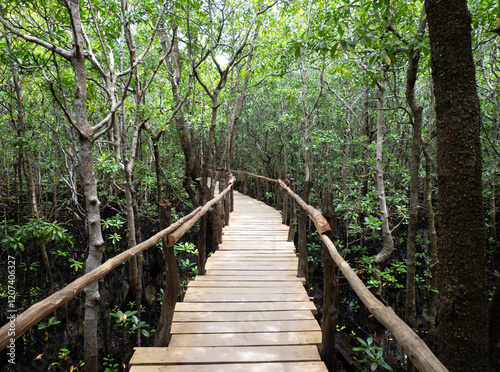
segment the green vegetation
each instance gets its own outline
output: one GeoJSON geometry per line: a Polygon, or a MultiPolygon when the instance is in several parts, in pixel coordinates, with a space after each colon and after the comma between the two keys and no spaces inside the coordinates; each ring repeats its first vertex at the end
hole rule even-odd
{"type": "MultiPolygon", "coordinates": [[[[244,170],[271,178],[294,178],[296,191],[301,195],[311,181],[309,203],[320,210],[323,191],[332,194],[336,225],[333,238],[339,251],[365,284],[424,336],[432,350],[436,345],[440,263],[437,255],[441,237],[433,235],[441,205],[436,172],[437,149],[435,99],[431,67],[431,41],[424,21],[424,1],[229,1],[180,0],[175,2],[86,0],[67,2],[52,0],[7,0],[0,3],[0,160],[1,263],[15,258],[15,306],[21,311],[57,291],[86,272],[159,231],[159,202],[169,200],[171,217],[174,222],[213,196],[206,179],[217,177],[217,171],[244,170]],[[407,96],[411,90],[422,114],[416,173],[412,171],[412,139],[418,120],[407,96]],[[83,30],[77,54],[75,21],[69,7],[79,11],[83,30]],[[382,264],[376,259],[391,239],[395,249],[382,264]],[[416,183],[416,203],[410,202],[410,187],[416,183]],[[411,88],[410,65],[416,62],[415,79],[411,88]],[[415,306],[406,303],[407,296],[414,299],[415,306]],[[382,198],[387,210],[382,214],[382,198]]],[[[135,345],[152,346],[162,305],[166,275],[161,242],[102,278],[95,293],[100,301],[87,301],[84,292],[32,329],[18,342],[26,353],[18,358],[45,370],[55,363],[66,369],[83,367],[84,351],[84,317],[99,313],[93,336],[99,339],[98,363],[108,371],[120,370],[128,361],[135,345]]],[[[491,0],[470,0],[468,4],[472,19],[472,47],[481,112],[482,204],[487,257],[477,258],[488,275],[486,294],[493,304],[500,270],[498,230],[500,143],[499,127],[500,39],[492,30],[500,25],[499,3],[491,0]]],[[[373,344],[373,320],[338,270],[337,302],[344,349],[365,352],[361,361],[368,370],[405,368],[406,359],[399,355],[391,366],[384,361],[382,347],[373,344]]],[[[208,255],[217,240],[197,225],[174,248],[182,290],[198,272],[198,256],[208,255]]],[[[321,242],[313,226],[306,221],[308,280],[322,317],[323,263],[321,242]]],[[[276,185],[238,176],[237,188],[276,206],[282,194],[276,185]]],[[[7,269],[0,271],[0,300],[9,297],[7,269]]],[[[205,217],[209,232],[214,217],[205,217]]],[[[1,313],[0,320],[5,325],[7,314],[1,313]]]]}

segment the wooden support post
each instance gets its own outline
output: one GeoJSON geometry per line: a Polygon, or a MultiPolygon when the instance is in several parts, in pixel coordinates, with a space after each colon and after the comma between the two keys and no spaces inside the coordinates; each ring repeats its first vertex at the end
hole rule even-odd
{"type": "MultiPolygon", "coordinates": [[[[275,208],[278,210],[282,210],[282,189],[279,184],[274,186],[274,191],[276,196],[275,200],[276,200],[275,204],[275,208]]],[[[278,178],[281,178],[281,174],[279,172],[278,174],[278,178]]]]}
{"type": "MultiPolygon", "coordinates": [[[[180,283],[175,254],[173,247],[168,247],[168,240],[165,236],[162,241],[163,245],[163,253],[165,264],[165,286],[158,329],[155,335],[154,345],[157,347],[164,346],[168,346],[171,336],[170,332],[176,303],[179,293],[179,287],[180,283]]],[[[162,230],[166,228],[172,223],[171,212],[172,205],[167,201],[163,202],[160,202],[159,207],[160,227],[162,230]]]]}
{"type": "Polygon", "coordinates": [[[247,173],[243,173],[243,194],[248,196],[249,194],[248,176],[248,174],[247,173]]]}
{"type": "MultiPolygon", "coordinates": [[[[308,216],[306,211],[302,207],[299,214],[298,233],[298,242],[297,246],[298,254],[298,269],[297,276],[301,277],[308,278],[308,266],[307,243],[307,228],[308,216]]],[[[308,203],[310,194],[312,187],[312,182],[308,181],[305,181],[303,190],[302,197],[305,203],[308,203]]]]}
{"type": "MultiPolygon", "coordinates": [[[[289,206],[290,212],[290,226],[288,236],[288,242],[293,242],[294,240],[295,232],[297,221],[297,217],[295,205],[295,201],[294,200],[290,200],[289,206]]],[[[291,189],[293,193],[295,190],[294,178],[289,178],[290,185],[290,189],[291,189]]]]}
{"type": "MultiPolygon", "coordinates": [[[[228,195],[224,196],[223,202],[224,210],[224,222],[225,226],[229,226],[231,207],[231,190],[228,195]]],[[[224,178],[226,182],[226,186],[227,185],[231,176],[231,172],[224,171],[224,178]]],[[[223,226],[221,224],[221,231],[223,226]]],[[[222,230],[221,233],[222,235],[222,230]]]]}
{"type": "MultiPolygon", "coordinates": [[[[288,225],[289,221],[288,215],[289,217],[289,209],[288,205],[289,201],[289,197],[287,192],[284,192],[283,195],[283,200],[282,219],[282,224],[288,225]]],[[[288,186],[289,184],[288,179],[285,180],[285,181],[288,186]]]]}
{"type": "Polygon", "coordinates": [[[260,179],[261,178],[256,178],[256,199],[260,201],[262,198],[260,179]]]}
{"type": "MultiPolygon", "coordinates": [[[[324,242],[322,242],[322,256],[324,273],[323,310],[322,335],[322,343],[320,349],[320,354],[322,359],[325,363],[329,370],[333,370],[337,363],[336,352],[336,344],[335,340],[338,317],[336,305],[337,289],[337,284],[335,268],[335,264],[324,242]]],[[[322,207],[323,215],[332,228],[331,232],[327,233],[331,241],[335,234],[337,222],[337,217],[333,205],[333,196],[328,190],[322,190],[322,207]]]]}

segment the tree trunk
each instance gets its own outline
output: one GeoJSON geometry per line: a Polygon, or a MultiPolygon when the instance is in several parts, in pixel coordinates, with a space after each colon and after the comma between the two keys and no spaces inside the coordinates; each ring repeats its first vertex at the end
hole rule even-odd
{"type": "MultiPolygon", "coordinates": [[[[411,328],[415,328],[416,316],[416,305],[415,300],[416,284],[415,280],[416,266],[415,258],[419,202],[418,198],[420,189],[419,184],[419,175],[420,155],[422,144],[422,114],[423,108],[418,102],[415,93],[415,87],[417,79],[421,49],[410,48],[407,53],[409,60],[409,64],[407,72],[406,99],[408,105],[412,113],[413,119],[413,128],[411,145],[410,166],[409,216],[408,226],[407,257],[406,293],[405,302],[405,321],[411,328]]],[[[425,14],[420,24],[417,33],[421,34],[425,31],[426,23],[425,14]]],[[[411,360],[408,360],[407,367],[407,372],[414,372],[415,368],[411,360]]]]}
{"type": "MultiPolygon", "coordinates": [[[[297,245],[298,253],[298,267],[297,276],[300,277],[308,278],[308,265],[307,242],[307,228],[308,215],[305,210],[301,208],[299,213],[298,234],[298,241],[297,245]]],[[[305,203],[309,203],[309,198],[312,187],[312,182],[306,181],[304,184],[304,188],[303,192],[301,196],[305,203]]]]}
{"type": "MultiPolygon", "coordinates": [[[[166,274],[165,281],[165,286],[160,317],[158,324],[158,328],[155,334],[154,347],[164,347],[168,346],[171,336],[170,332],[176,303],[179,293],[180,279],[179,281],[178,269],[175,254],[173,247],[168,247],[167,241],[167,237],[162,240],[166,274]]],[[[168,201],[164,201],[159,204],[160,220],[160,231],[166,228],[172,223],[171,210],[171,203],[168,201]]]]}
{"type": "MultiPolygon", "coordinates": [[[[378,253],[374,259],[375,268],[381,271],[385,262],[388,260],[394,249],[394,244],[391,231],[389,225],[389,219],[385,195],[385,190],[383,172],[383,135],[384,113],[383,114],[385,99],[385,72],[384,75],[384,79],[378,82],[378,103],[376,153],[376,165],[377,187],[377,191],[379,202],[380,213],[383,242],[383,249],[378,253]]],[[[381,283],[375,293],[378,295],[382,295],[382,285],[381,283]]],[[[374,272],[374,277],[381,282],[381,276],[374,272]]]]}
{"type": "Polygon", "coordinates": [[[496,287],[495,291],[489,305],[489,315],[488,319],[489,323],[489,358],[491,365],[492,371],[495,371],[495,367],[500,356],[500,276],[497,280],[496,287]]]}
{"type": "MultiPolygon", "coordinates": [[[[87,217],[89,246],[85,269],[87,273],[100,266],[104,247],[101,229],[100,204],[98,197],[97,186],[92,155],[94,131],[88,121],[86,103],[87,105],[87,80],[85,60],[83,29],[80,14],[80,5],[78,0],[70,0],[66,2],[72,23],[74,49],[71,61],[75,76],[75,84],[74,107],[76,123],[80,132],[79,141],[79,153],[80,171],[83,187],[87,217]]],[[[97,281],[85,289],[84,346],[84,353],[85,371],[93,372],[98,370],[98,358],[97,325],[100,296],[97,281]]]]}
{"type": "Polygon", "coordinates": [[[427,260],[427,272],[430,277],[426,298],[427,300],[423,312],[423,319],[427,322],[429,333],[429,337],[430,341],[428,343],[431,348],[434,348],[436,336],[436,323],[438,304],[438,295],[435,291],[438,287],[438,270],[439,266],[438,255],[437,231],[436,230],[434,214],[432,202],[432,187],[431,158],[428,152],[428,144],[426,143],[423,148],[423,152],[425,159],[425,177],[424,196],[430,235],[431,247],[430,256],[427,260]]]}
{"type": "MultiPolygon", "coordinates": [[[[327,367],[330,372],[336,371],[337,358],[336,357],[336,328],[338,320],[338,316],[336,307],[337,285],[337,280],[335,270],[335,264],[330,254],[327,246],[322,241],[322,254],[324,275],[323,310],[322,333],[322,341],[320,349],[320,354],[327,367]]],[[[333,195],[328,191],[324,190],[322,193],[322,210],[323,214],[330,226],[332,230],[328,235],[332,241],[335,234],[337,223],[337,217],[333,205],[333,195]]]]}
{"type": "Polygon", "coordinates": [[[482,202],[482,161],[480,137],[480,106],[476,89],[475,69],[471,46],[471,19],[466,0],[426,0],[425,8],[428,19],[431,51],[431,63],[434,86],[437,138],[437,165],[439,200],[439,231],[440,235],[439,260],[441,262],[439,280],[440,301],[438,339],[438,357],[452,371],[489,371],[488,352],[487,296],[485,262],[485,232],[482,202]]]}

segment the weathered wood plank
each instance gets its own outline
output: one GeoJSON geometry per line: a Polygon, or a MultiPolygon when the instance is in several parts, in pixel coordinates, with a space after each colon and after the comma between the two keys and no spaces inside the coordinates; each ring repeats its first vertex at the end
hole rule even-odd
{"type": "Polygon", "coordinates": [[[277,282],[284,281],[294,281],[303,282],[303,278],[296,277],[287,275],[287,276],[276,274],[275,275],[271,274],[257,276],[253,275],[241,275],[237,276],[224,274],[225,273],[215,274],[208,274],[208,271],[207,274],[203,276],[199,276],[196,280],[206,280],[211,281],[216,280],[229,281],[233,280],[244,281],[273,281],[277,282]]]}
{"type": "Polygon", "coordinates": [[[252,263],[240,263],[236,264],[228,263],[211,263],[206,265],[206,270],[217,271],[237,270],[242,271],[264,271],[268,272],[279,271],[288,271],[292,274],[296,273],[297,264],[293,262],[287,263],[279,263],[275,264],[269,263],[252,263]]]}
{"type": "Polygon", "coordinates": [[[282,288],[294,288],[304,290],[304,289],[300,281],[285,281],[277,283],[270,281],[233,281],[199,280],[193,280],[188,283],[188,288],[195,287],[195,288],[202,287],[229,288],[273,288],[277,287],[282,288]]]}
{"type": "Polygon", "coordinates": [[[299,301],[309,301],[309,298],[305,291],[301,294],[291,293],[293,294],[278,294],[274,293],[270,294],[265,293],[259,294],[229,293],[224,294],[222,293],[200,293],[192,294],[188,291],[184,298],[184,302],[276,302],[299,301]]]}
{"type": "Polygon", "coordinates": [[[321,331],[306,331],[302,332],[274,332],[252,333],[237,333],[215,334],[174,334],[168,347],[204,346],[254,346],[277,345],[319,345],[321,342],[321,331]]]}
{"type": "Polygon", "coordinates": [[[240,294],[244,295],[249,294],[255,295],[264,294],[304,294],[304,288],[299,286],[291,287],[287,287],[273,286],[271,287],[247,287],[249,288],[241,287],[189,287],[189,295],[194,296],[208,294],[240,294]]]}
{"type": "Polygon", "coordinates": [[[275,321],[298,320],[310,320],[312,316],[311,312],[306,310],[298,310],[296,311],[271,311],[265,312],[261,311],[247,312],[212,312],[208,311],[198,312],[175,312],[173,319],[174,322],[229,322],[233,321],[237,322],[256,321],[275,321]]]}
{"type": "Polygon", "coordinates": [[[281,346],[252,346],[230,347],[193,347],[163,348],[136,348],[130,363],[136,365],[175,364],[231,363],[238,362],[275,362],[288,361],[319,361],[319,355],[316,346],[310,345],[283,345],[281,346]]]}
{"type": "MultiPolygon", "coordinates": [[[[305,372],[328,372],[323,362],[276,362],[274,363],[253,363],[231,364],[213,364],[209,366],[209,371],[226,372],[305,372]]],[[[130,370],[130,372],[207,372],[207,366],[199,365],[171,365],[169,366],[133,366],[130,370]]]]}
{"type": "MultiPolygon", "coordinates": [[[[270,276],[269,270],[232,270],[212,269],[207,271],[205,275],[206,277],[213,276],[232,276],[236,277],[241,276],[252,276],[256,278],[260,276],[270,276]]],[[[280,272],[274,274],[277,276],[292,277],[296,277],[296,270],[280,270],[280,272]]]]}
{"type": "Polygon", "coordinates": [[[313,314],[317,311],[315,305],[310,301],[295,301],[291,302],[248,302],[234,303],[228,302],[198,303],[194,303],[180,302],[176,304],[175,311],[212,311],[216,312],[221,311],[227,311],[231,312],[236,311],[272,311],[295,310],[310,310],[313,314]]]}
{"type": "Polygon", "coordinates": [[[211,333],[240,333],[273,332],[315,331],[320,330],[318,322],[314,318],[306,320],[266,321],[247,321],[225,322],[186,322],[180,323],[176,322],[172,323],[171,334],[184,334],[188,333],[192,334],[211,333]]]}

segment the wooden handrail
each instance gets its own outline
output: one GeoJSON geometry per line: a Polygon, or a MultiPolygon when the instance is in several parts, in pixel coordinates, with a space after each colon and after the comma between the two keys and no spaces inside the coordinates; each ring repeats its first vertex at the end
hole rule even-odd
{"type": "MultiPolygon", "coordinates": [[[[421,372],[447,372],[448,370],[437,358],[428,347],[408,325],[403,320],[399,318],[391,307],[385,305],[372,294],[349,265],[342,257],[331,240],[325,233],[330,231],[330,227],[320,212],[310,205],[306,203],[280,180],[278,180],[279,184],[296,200],[301,207],[307,211],[311,219],[320,233],[323,241],[327,247],[331,256],[360,299],[377,320],[379,321],[390,331],[416,367],[421,372]]],[[[233,171],[235,174],[240,172],[233,171]]]]}
{"type": "Polygon", "coordinates": [[[243,174],[249,175],[254,177],[266,180],[271,182],[278,183],[279,183],[279,180],[274,179],[262,176],[244,171],[231,170],[232,173],[243,174]]]}
{"type": "Polygon", "coordinates": [[[315,224],[317,229],[320,234],[324,234],[331,231],[331,228],[327,221],[320,212],[311,206],[306,203],[295,193],[280,180],[278,181],[282,188],[286,190],[297,202],[309,215],[315,224]]]}
{"type": "Polygon", "coordinates": [[[210,208],[215,204],[219,202],[225,194],[229,192],[231,188],[235,181],[233,176],[228,183],[228,187],[217,195],[216,197],[212,199],[208,202],[198,211],[193,219],[189,221],[184,225],[175,230],[172,234],[168,235],[167,242],[168,247],[173,246],[184,234],[187,231],[192,227],[197,220],[207,213],[210,208]]]}
{"type": "Polygon", "coordinates": [[[203,207],[199,207],[189,214],[145,241],[110,259],[92,271],[80,277],[57,292],[35,304],[15,318],[13,329],[10,321],[0,328],[0,351],[7,347],[13,338],[17,339],[41,320],[50,314],[56,309],[72,299],[86,287],[92,283],[98,280],[118,266],[133,257],[138,253],[150,247],[165,237],[167,237],[170,247],[191,227],[215,204],[229,191],[234,182],[234,176],[225,190],[205,204],[203,207]]]}

